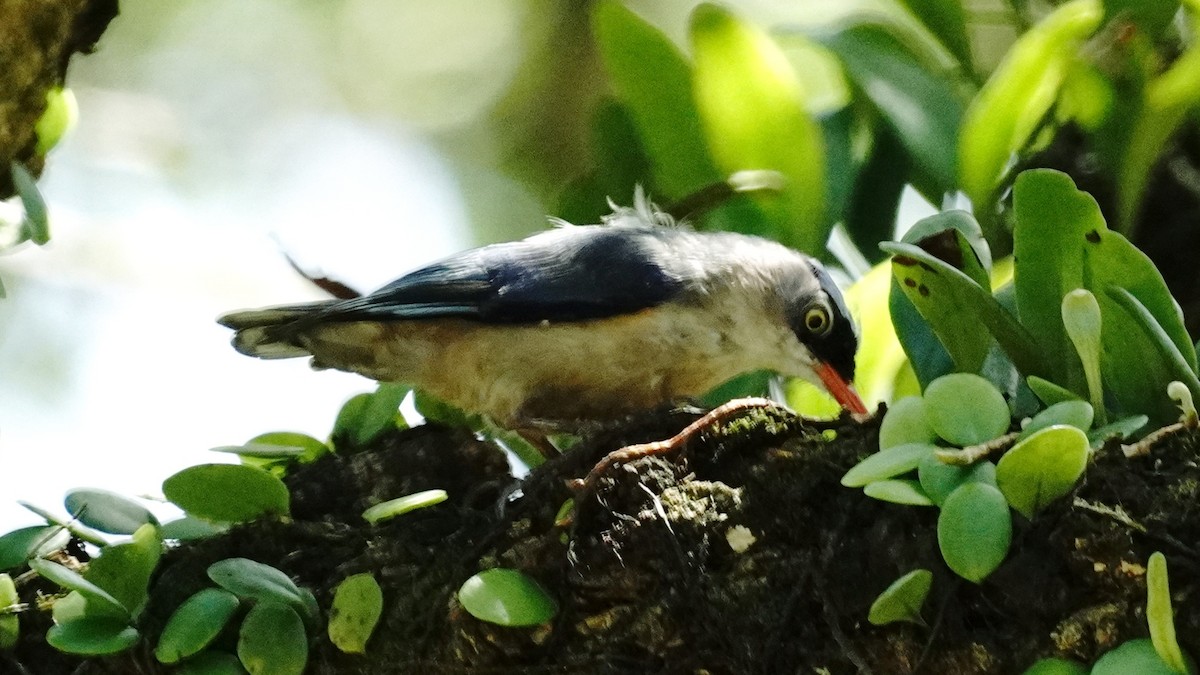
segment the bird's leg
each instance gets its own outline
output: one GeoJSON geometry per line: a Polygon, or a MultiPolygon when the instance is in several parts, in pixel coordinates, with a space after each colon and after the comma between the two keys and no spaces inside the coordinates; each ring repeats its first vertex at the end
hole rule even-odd
{"type": "Polygon", "coordinates": [[[546,459],[551,459],[562,455],[561,451],[551,442],[547,433],[544,429],[530,427],[514,429],[513,432],[535,449],[546,459]]]}
{"type": "Polygon", "coordinates": [[[713,409],[686,427],[670,439],[641,444],[626,446],[611,452],[596,463],[585,478],[568,481],[568,487],[580,493],[586,493],[592,491],[600,477],[614,465],[627,463],[645,457],[663,454],[679,448],[689,442],[695,435],[724,421],[751,409],[760,408],[771,408],[793,413],[785,406],[767,398],[743,398],[732,400],[713,409]]]}

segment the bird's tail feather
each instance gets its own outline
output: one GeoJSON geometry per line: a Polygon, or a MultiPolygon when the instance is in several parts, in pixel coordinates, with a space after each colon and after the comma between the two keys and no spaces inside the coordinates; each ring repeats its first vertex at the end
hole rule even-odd
{"type": "Polygon", "coordinates": [[[298,343],[296,339],[301,329],[313,315],[315,311],[328,303],[314,303],[234,312],[218,318],[218,323],[236,331],[232,341],[234,348],[240,353],[264,359],[277,359],[310,356],[310,351],[298,343]]]}

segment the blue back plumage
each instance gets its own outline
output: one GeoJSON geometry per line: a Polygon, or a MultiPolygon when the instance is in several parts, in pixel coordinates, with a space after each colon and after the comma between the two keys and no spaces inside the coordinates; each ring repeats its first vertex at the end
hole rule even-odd
{"type": "Polygon", "coordinates": [[[580,320],[610,317],[655,306],[676,297],[684,285],[679,273],[667,269],[672,259],[666,239],[691,233],[667,228],[605,225],[557,228],[520,241],[494,245],[468,251],[410,273],[368,295],[329,304],[312,319],[328,321],[391,320],[456,317],[501,324],[580,320]]]}

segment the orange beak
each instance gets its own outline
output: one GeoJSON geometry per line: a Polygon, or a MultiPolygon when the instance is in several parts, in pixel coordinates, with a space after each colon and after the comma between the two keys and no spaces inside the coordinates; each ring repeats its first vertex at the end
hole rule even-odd
{"type": "Polygon", "coordinates": [[[822,362],[815,363],[814,369],[826,388],[842,407],[856,414],[869,414],[868,410],[857,393],[849,383],[845,381],[839,373],[829,364],[822,362]]]}

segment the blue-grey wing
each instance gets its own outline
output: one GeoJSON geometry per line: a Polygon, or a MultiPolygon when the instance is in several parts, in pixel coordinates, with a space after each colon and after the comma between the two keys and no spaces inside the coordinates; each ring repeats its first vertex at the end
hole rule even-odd
{"type": "Polygon", "coordinates": [[[471,318],[486,323],[517,323],[597,319],[633,312],[666,302],[681,292],[684,282],[672,258],[670,239],[684,233],[661,228],[585,226],[556,229],[521,241],[488,246],[462,253],[411,273],[364,297],[331,303],[314,318],[322,321],[395,320],[447,317],[471,318]]]}

